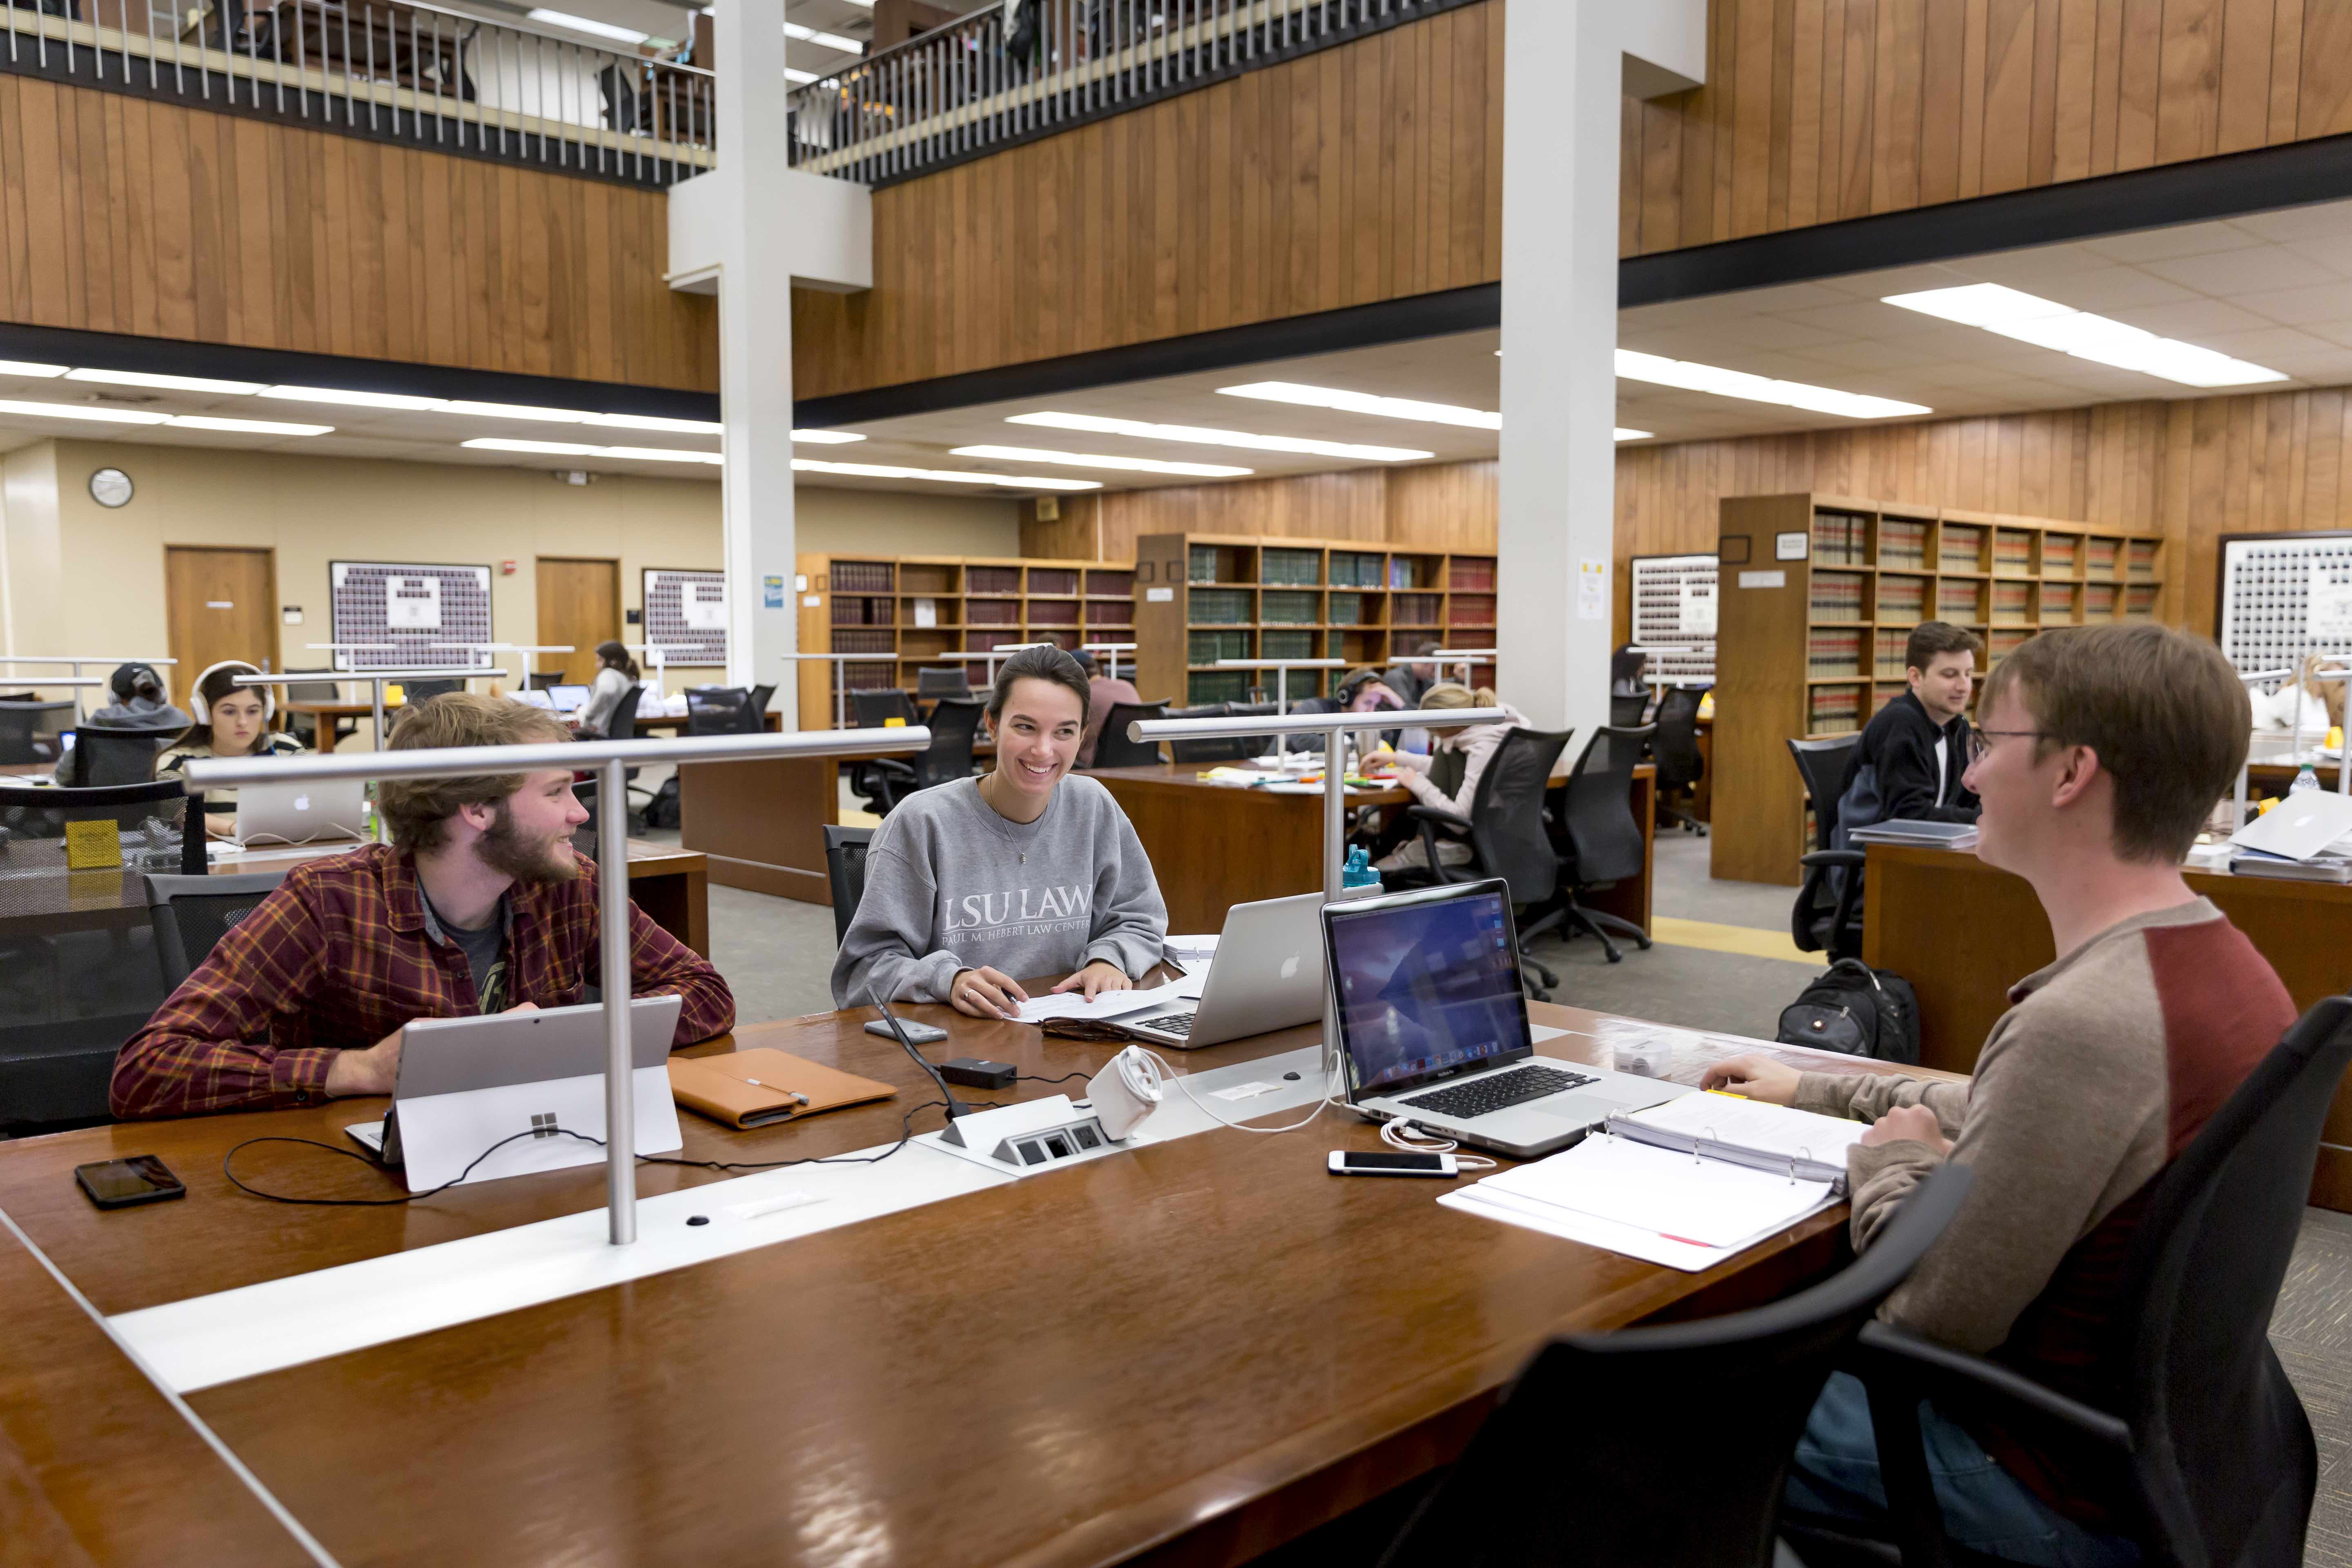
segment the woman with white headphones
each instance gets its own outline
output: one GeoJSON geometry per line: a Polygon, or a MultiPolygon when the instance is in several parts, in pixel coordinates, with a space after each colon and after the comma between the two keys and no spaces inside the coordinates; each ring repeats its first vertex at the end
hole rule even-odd
{"type": "MultiPolygon", "coordinates": [[[[276,713],[273,687],[236,685],[237,676],[261,674],[255,665],[226,659],[199,673],[192,689],[188,707],[195,722],[157,759],[156,777],[177,776],[190,759],[261,754],[291,755],[305,750],[297,739],[268,728],[276,713]]],[[[216,786],[205,791],[206,833],[217,838],[235,836],[236,791],[216,786]]]]}

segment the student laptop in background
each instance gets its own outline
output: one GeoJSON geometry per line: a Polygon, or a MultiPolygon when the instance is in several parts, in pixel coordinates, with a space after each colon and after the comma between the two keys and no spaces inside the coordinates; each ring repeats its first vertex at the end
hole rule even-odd
{"type": "Polygon", "coordinates": [[[1488,880],[1328,906],[1323,912],[1350,1106],[1376,1121],[1410,1121],[1437,1134],[1525,1159],[1568,1146],[1612,1117],[1695,1092],[1688,1088],[1582,1064],[1535,1061],[1506,882],[1488,880]]]}
{"type": "Polygon", "coordinates": [[[1201,1047],[1311,1021],[1320,1016],[1324,993],[1321,935],[1318,920],[1321,893],[1231,905],[1198,1001],[1178,1001],[1115,1021],[1137,1038],[1171,1048],[1201,1047]]]}
{"type": "Polygon", "coordinates": [[[556,712],[562,714],[572,714],[588,701],[592,689],[585,685],[557,685],[549,689],[548,695],[556,712]]]}
{"type": "Polygon", "coordinates": [[[365,837],[364,780],[350,779],[247,784],[238,791],[235,837],[239,847],[307,844],[344,839],[360,840],[365,837]]]}

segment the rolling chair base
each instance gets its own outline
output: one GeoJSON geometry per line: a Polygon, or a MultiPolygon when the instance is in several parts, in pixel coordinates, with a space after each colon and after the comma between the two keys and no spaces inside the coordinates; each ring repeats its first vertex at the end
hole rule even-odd
{"type": "Polygon", "coordinates": [[[1563,912],[1565,924],[1592,935],[1600,942],[1610,963],[1622,962],[1622,952],[1610,936],[1611,931],[1633,940],[1641,951],[1652,948],[1653,939],[1637,925],[1620,917],[1571,903],[1563,912]]]}

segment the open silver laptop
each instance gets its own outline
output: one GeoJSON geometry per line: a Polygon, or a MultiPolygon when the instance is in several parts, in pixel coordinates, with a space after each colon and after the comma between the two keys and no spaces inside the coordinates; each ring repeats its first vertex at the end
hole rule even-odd
{"type": "Polygon", "coordinates": [[[1524,1158],[1545,1154],[1571,1144],[1608,1119],[1695,1091],[1684,1087],[1583,1064],[1535,1060],[1507,883],[1490,879],[1328,906],[1323,912],[1350,1107],[1377,1121],[1409,1121],[1445,1137],[1524,1158]]]}
{"type": "Polygon", "coordinates": [[[547,689],[553,710],[562,714],[569,714],[577,710],[588,701],[592,689],[586,685],[559,684],[547,689]]]}
{"type": "Polygon", "coordinates": [[[1148,1042],[1177,1049],[1202,1047],[1311,1021],[1321,1015],[1324,990],[1319,915],[1321,893],[1231,905],[1198,1002],[1180,1001],[1117,1020],[1120,1026],[1148,1042]]]}
{"type": "Polygon", "coordinates": [[[247,784],[238,791],[235,837],[240,847],[254,847],[276,845],[298,845],[341,839],[359,840],[365,836],[365,780],[348,779],[247,784]]]}

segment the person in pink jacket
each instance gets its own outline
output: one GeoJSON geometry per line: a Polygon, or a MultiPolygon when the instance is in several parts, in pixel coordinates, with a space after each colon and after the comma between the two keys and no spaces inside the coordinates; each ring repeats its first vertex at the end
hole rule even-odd
{"type": "MultiPolygon", "coordinates": [[[[1467,817],[1486,765],[1511,728],[1528,726],[1525,716],[1501,700],[1491,689],[1470,689],[1451,682],[1432,686],[1421,700],[1423,709],[1503,708],[1507,721],[1435,733],[1430,754],[1381,749],[1367,759],[1367,768],[1385,768],[1422,804],[1467,817]],[[1463,760],[1459,786],[1449,794],[1433,776],[1452,772],[1440,759],[1458,755],[1463,760]]],[[[1418,834],[1375,863],[1383,874],[1427,868],[1427,849],[1418,834]]],[[[1473,856],[1470,846],[1449,829],[1439,828],[1438,855],[1444,866],[1465,865],[1473,856]]]]}

